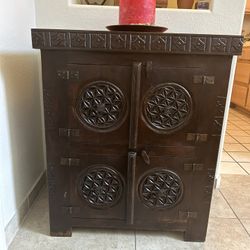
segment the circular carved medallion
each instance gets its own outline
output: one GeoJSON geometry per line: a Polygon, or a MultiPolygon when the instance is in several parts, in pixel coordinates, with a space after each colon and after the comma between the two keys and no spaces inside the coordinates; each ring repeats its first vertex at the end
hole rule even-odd
{"type": "Polygon", "coordinates": [[[165,83],[159,85],[148,92],[144,100],[144,108],[143,112],[144,114],[144,118],[149,127],[159,132],[163,132],[168,133],[172,132],[181,127],[188,121],[191,115],[192,107],[192,100],[190,95],[186,89],[178,84],[174,83],[165,83]]]}
{"type": "Polygon", "coordinates": [[[123,187],[122,181],[120,176],[117,172],[110,168],[105,166],[93,166],[95,167],[90,167],[88,171],[80,175],[78,183],[78,190],[80,195],[88,204],[97,208],[101,208],[110,207],[116,204],[120,199],[123,187]]]}
{"type": "Polygon", "coordinates": [[[142,180],[140,184],[139,190],[139,194],[142,202],[148,207],[153,208],[169,208],[175,206],[180,200],[182,196],[183,191],[183,187],[182,182],[178,175],[170,171],[162,169],[163,170],[156,170],[151,172],[145,176],[142,180]]]}
{"type": "Polygon", "coordinates": [[[94,129],[108,131],[106,130],[114,129],[120,124],[121,124],[125,115],[126,106],[126,102],[123,94],[119,88],[113,84],[109,82],[102,81],[92,82],[92,83],[88,85],[82,90],[78,99],[76,111],[81,122],[88,127],[94,129]]]}

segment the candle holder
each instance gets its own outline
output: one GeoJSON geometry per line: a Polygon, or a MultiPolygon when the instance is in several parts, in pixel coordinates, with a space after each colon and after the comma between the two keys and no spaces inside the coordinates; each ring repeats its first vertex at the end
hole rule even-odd
{"type": "Polygon", "coordinates": [[[168,30],[168,28],[167,27],[151,25],[137,25],[131,24],[129,25],[111,25],[106,27],[108,30],[113,31],[122,31],[139,32],[164,32],[168,30]]]}

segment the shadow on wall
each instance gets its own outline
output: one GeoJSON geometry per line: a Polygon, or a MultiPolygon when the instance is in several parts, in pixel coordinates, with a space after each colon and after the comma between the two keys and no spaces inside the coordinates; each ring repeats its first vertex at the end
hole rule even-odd
{"type": "Polygon", "coordinates": [[[3,105],[5,105],[5,114],[0,114],[1,118],[1,122],[5,120],[5,128],[3,132],[4,141],[2,142],[4,147],[9,147],[6,151],[10,154],[5,156],[3,160],[3,175],[4,187],[8,189],[4,191],[3,200],[5,220],[8,222],[13,215],[8,209],[16,211],[28,194],[38,178],[44,170],[45,166],[43,155],[43,142],[41,110],[41,101],[39,81],[38,62],[38,54],[30,53],[24,53],[22,54],[0,54],[0,84],[2,84],[3,94],[5,98],[3,105]]]}

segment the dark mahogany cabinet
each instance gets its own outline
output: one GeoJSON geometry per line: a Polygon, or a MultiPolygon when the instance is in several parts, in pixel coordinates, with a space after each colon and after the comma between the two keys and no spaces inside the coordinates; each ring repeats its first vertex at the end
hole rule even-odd
{"type": "Polygon", "coordinates": [[[242,48],[242,37],[234,36],[114,32],[34,29],[32,33],[33,47],[41,50],[46,138],[51,236],[70,236],[74,227],[155,230],[168,230],[184,232],[184,239],[188,241],[204,241],[206,233],[216,165],[232,59],[233,55],[240,55],[242,48]]]}

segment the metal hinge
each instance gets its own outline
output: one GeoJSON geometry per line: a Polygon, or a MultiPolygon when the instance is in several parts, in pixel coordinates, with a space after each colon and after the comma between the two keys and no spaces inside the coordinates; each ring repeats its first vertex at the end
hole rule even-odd
{"type": "Polygon", "coordinates": [[[198,164],[194,163],[192,164],[184,164],[184,170],[187,171],[202,171],[204,169],[204,165],[202,164],[198,164]]]}
{"type": "Polygon", "coordinates": [[[60,161],[60,165],[63,166],[70,166],[68,167],[73,166],[79,166],[80,164],[80,159],[72,158],[61,158],[60,161]]]}
{"type": "Polygon", "coordinates": [[[72,137],[76,137],[80,136],[80,130],[78,129],[71,129],[63,128],[59,128],[59,136],[72,137]]]}
{"type": "Polygon", "coordinates": [[[79,214],[80,212],[80,207],[74,207],[68,206],[66,207],[62,207],[62,213],[64,214],[68,214],[66,215],[71,214],[69,215],[75,214],[79,214]]]}
{"type": "Polygon", "coordinates": [[[78,80],[79,78],[79,71],[63,70],[57,70],[57,77],[58,79],[67,80],[78,80]]]}
{"type": "Polygon", "coordinates": [[[210,76],[200,75],[197,75],[193,76],[193,83],[196,84],[201,84],[205,85],[206,84],[211,85],[215,84],[215,76],[210,76]]]}
{"type": "Polygon", "coordinates": [[[192,133],[188,133],[186,139],[188,141],[203,142],[207,141],[208,135],[209,134],[204,134],[192,133]]]}
{"type": "Polygon", "coordinates": [[[189,219],[191,218],[193,219],[198,217],[198,213],[197,212],[185,211],[179,211],[179,218],[183,220],[189,219]]]}

